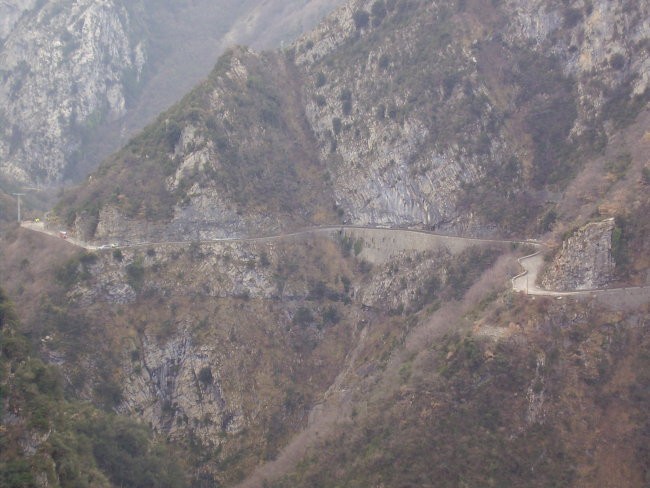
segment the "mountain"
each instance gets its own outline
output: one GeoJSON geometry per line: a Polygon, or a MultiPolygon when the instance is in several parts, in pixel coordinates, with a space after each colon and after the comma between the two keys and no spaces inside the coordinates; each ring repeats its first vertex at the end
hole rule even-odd
{"type": "MultiPolygon", "coordinates": [[[[282,49],[260,52],[241,46],[227,50],[206,79],[100,165],[86,182],[66,190],[54,210],[26,228],[8,228],[1,241],[0,276],[20,318],[9,335],[22,337],[49,368],[61,375],[63,399],[125,422],[142,422],[141,446],[167,442],[166,452],[140,446],[135,452],[161,453],[137,463],[145,467],[175,452],[189,486],[516,486],[645,486],[648,482],[650,315],[650,207],[647,4],[632,1],[462,0],[442,4],[413,0],[351,0],[330,14],[317,28],[282,49]],[[43,234],[68,229],[69,241],[43,234]]],[[[95,441],[81,414],[62,425],[55,416],[30,424],[38,405],[14,396],[4,401],[3,424],[13,424],[3,464],[56,487],[67,464],[52,451],[52,437],[65,430],[72,446],[95,441]]],[[[18,365],[3,341],[3,390],[16,392],[30,381],[39,392],[37,374],[16,375],[18,365]]],[[[124,481],[87,455],[83,472],[100,473],[115,486],[148,486],[133,478],[124,481]]]]}
{"type": "MultiPolygon", "coordinates": [[[[549,7],[546,3],[502,5],[424,6],[407,2],[392,6],[346,5],[316,30],[280,54],[235,49],[222,58],[208,80],[101,166],[100,177],[77,192],[60,214],[86,238],[181,239],[187,226],[229,235],[242,225],[249,229],[280,229],[293,222],[293,215],[274,222],[282,213],[280,199],[290,194],[295,203],[315,197],[314,206],[296,205],[300,213],[332,204],[342,221],[358,224],[417,225],[467,234],[542,233],[563,205],[567,183],[599,156],[621,126],[629,125],[647,104],[647,52],[642,5],[613,7],[609,4],[591,4],[591,8],[549,7]],[[515,14],[505,23],[505,10],[515,14]],[[530,17],[541,19],[532,27],[530,17]],[[272,178],[284,179],[280,186],[272,178]]],[[[641,162],[625,166],[632,179],[640,178],[641,162]]],[[[326,214],[326,207],[316,217],[304,216],[315,224],[326,214]]]]}
{"type": "Polygon", "coordinates": [[[125,2],[118,0],[105,2],[49,0],[45,2],[23,2],[5,1],[0,4],[0,72],[0,156],[3,178],[33,184],[48,185],[67,180],[79,180],[103,158],[119,147],[125,139],[173,102],[206,75],[224,49],[232,43],[242,42],[264,47],[274,46],[291,39],[318,20],[336,4],[317,0],[306,2],[237,2],[229,1],[155,2],[148,0],[125,2]]]}

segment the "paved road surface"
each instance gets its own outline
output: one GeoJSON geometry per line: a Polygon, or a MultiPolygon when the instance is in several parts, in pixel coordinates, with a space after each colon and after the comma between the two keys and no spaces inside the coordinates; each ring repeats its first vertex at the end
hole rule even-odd
{"type": "MultiPolygon", "coordinates": [[[[396,233],[403,235],[425,235],[434,236],[443,240],[491,244],[528,244],[538,249],[536,253],[517,259],[523,269],[522,273],[512,278],[512,286],[514,291],[523,292],[529,295],[559,297],[582,296],[619,293],[624,292],[628,295],[633,295],[642,300],[646,298],[650,301],[650,286],[568,291],[561,292],[548,290],[541,288],[536,284],[538,275],[544,264],[544,259],[541,249],[544,244],[534,240],[503,240],[448,236],[422,230],[394,229],[376,227],[343,225],[344,226],[327,226],[310,228],[289,233],[266,236],[242,238],[220,238],[203,241],[200,243],[235,242],[266,242],[307,235],[312,235],[322,233],[326,234],[346,230],[358,230],[396,233]]],[[[23,228],[60,238],[58,232],[46,229],[43,222],[24,221],[20,224],[23,228]]],[[[98,246],[68,236],[67,243],[89,250],[96,251],[105,248],[110,250],[110,244],[98,246]]],[[[187,245],[191,241],[167,241],[163,242],[143,242],[119,246],[125,248],[134,248],[155,245],[187,245]]]]}
{"type": "Polygon", "coordinates": [[[569,291],[553,291],[542,288],[537,285],[537,281],[538,275],[544,264],[544,257],[540,250],[535,253],[518,259],[519,263],[524,271],[511,279],[513,290],[517,292],[524,292],[529,295],[559,297],[586,296],[590,295],[594,296],[613,295],[625,296],[628,298],[637,299],[634,301],[650,301],[650,286],[632,287],[605,288],[569,291]]]}

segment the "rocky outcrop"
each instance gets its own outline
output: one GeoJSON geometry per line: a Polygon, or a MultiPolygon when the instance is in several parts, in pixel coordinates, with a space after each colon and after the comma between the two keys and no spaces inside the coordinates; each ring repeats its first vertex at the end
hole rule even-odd
{"type": "Polygon", "coordinates": [[[574,80],[578,87],[578,119],[573,129],[573,136],[581,134],[589,127],[589,120],[601,113],[609,98],[614,95],[629,102],[634,97],[647,95],[650,85],[650,58],[647,54],[647,47],[642,47],[647,43],[650,26],[650,8],[647,3],[631,1],[613,2],[598,0],[586,2],[576,1],[553,5],[544,0],[509,0],[506,5],[512,14],[506,36],[509,40],[526,39],[539,46],[546,46],[552,54],[560,59],[565,73],[574,80]],[[599,78],[599,83],[593,83],[594,77],[599,78]]]}
{"type": "Polygon", "coordinates": [[[125,384],[125,401],[121,408],[132,413],[137,413],[157,430],[173,437],[186,437],[189,429],[202,444],[213,447],[225,439],[224,434],[236,434],[245,426],[241,406],[233,403],[234,397],[227,402],[222,391],[220,374],[218,366],[225,358],[216,357],[220,348],[207,345],[200,346],[192,343],[190,331],[185,331],[170,340],[162,347],[144,336],[142,340],[139,359],[125,384]]]}
{"type": "Polygon", "coordinates": [[[127,99],[140,81],[147,57],[143,37],[137,33],[130,11],[118,2],[110,0],[103,2],[87,0],[71,4],[60,2],[50,2],[39,8],[24,13],[8,35],[0,51],[0,65],[4,73],[0,86],[0,157],[3,161],[1,169],[4,175],[17,180],[40,183],[56,181],[81,158],[80,150],[86,134],[100,123],[113,121],[125,114],[127,99]]]}
{"type": "Polygon", "coordinates": [[[517,171],[526,178],[544,180],[529,170],[530,163],[541,165],[545,156],[502,123],[512,111],[522,111],[523,97],[533,99],[539,90],[547,90],[547,95],[534,101],[531,111],[557,111],[557,107],[576,107],[546,124],[567,124],[557,143],[591,136],[607,129],[597,123],[613,94],[624,104],[648,93],[648,56],[644,56],[649,14],[647,5],[629,1],[616,4],[603,0],[586,4],[579,0],[560,5],[541,0],[512,0],[503,5],[508,14],[507,24],[494,47],[495,39],[467,26],[473,23],[491,22],[484,6],[474,11],[469,2],[454,18],[448,8],[434,4],[420,10],[418,19],[392,29],[390,36],[380,37],[385,23],[392,22],[408,7],[383,10],[375,2],[358,0],[338,9],[325,23],[296,44],[296,61],[309,80],[305,87],[306,113],[320,144],[321,157],[330,162],[337,203],[350,221],[361,224],[421,225],[467,233],[490,232],[478,225],[474,215],[462,212],[463,187],[488,184],[486,179],[515,156],[522,164],[507,171],[515,183],[503,191],[516,191],[517,171]],[[535,55],[543,62],[547,52],[552,54],[558,72],[552,75],[560,84],[575,83],[575,92],[546,106],[560,88],[518,87],[519,95],[506,102],[503,71],[496,86],[492,65],[506,66],[506,59],[521,57],[521,65],[508,68],[514,73],[527,63],[526,56],[535,55]],[[428,18],[458,21],[453,43],[433,38],[419,46],[432,30],[446,31],[444,26],[428,18]],[[497,51],[510,54],[493,55],[497,51]]]}
{"type": "MultiPolygon", "coordinates": [[[[372,2],[352,2],[337,11],[325,24],[296,44],[296,63],[304,69],[309,81],[304,87],[307,117],[318,140],[321,159],[328,161],[334,184],[337,205],[344,213],[346,221],[362,224],[397,225],[421,225],[433,228],[447,228],[459,232],[476,233],[478,229],[471,215],[463,215],[457,207],[461,187],[478,181],[483,173],[482,165],[487,161],[487,154],[470,154],[452,140],[440,141],[440,131],[430,117],[431,109],[413,102],[433,87],[414,84],[403,76],[404,71],[413,69],[422,73],[422,78],[439,79],[439,67],[453,57],[459,71],[474,69],[471,53],[461,46],[448,48],[450,52],[433,55],[436,60],[417,57],[414,39],[423,34],[416,21],[408,28],[395,28],[391,35],[368,45],[364,39],[383,19],[371,18],[365,27],[359,26],[354,14],[372,11],[372,2]],[[365,55],[357,57],[346,48],[355,43],[365,55]],[[335,58],[349,58],[347,63],[332,62],[335,58]]],[[[467,100],[461,91],[439,101],[440,94],[430,94],[443,105],[439,117],[446,118],[448,112],[462,113],[467,100]]],[[[489,149],[491,160],[502,160],[507,147],[497,134],[492,134],[494,151],[489,149]]],[[[492,109],[487,102],[473,123],[473,128],[479,135],[492,109]]]]}
{"type": "Polygon", "coordinates": [[[231,2],[210,0],[177,2],[168,6],[160,6],[154,2],[117,0],[68,2],[61,0],[35,1],[4,0],[0,3],[0,169],[6,178],[34,184],[51,184],[66,179],[77,179],[125,142],[126,138],[183,95],[210,70],[220,53],[234,43],[253,43],[259,47],[270,47],[289,40],[311,26],[337,3],[318,0],[285,2],[277,0],[258,5],[254,2],[235,5],[231,2]]]}
{"type": "Polygon", "coordinates": [[[550,290],[563,291],[584,290],[600,288],[606,286],[612,279],[615,265],[612,255],[612,233],[616,225],[612,218],[602,222],[591,223],[577,230],[574,234],[564,241],[561,249],[555,257],[544,274],[541,283],[543,287],[550,290]]]}
{"type": "Polygon", "coordinates": [[[434,301],[439,290],[444,284],[446,277],[446,271],[445,266],[450,259],[450,253],[443,248],[433,252],[411,253],[404,252],[394,258],[366,283],[356,296],[364,306],[385,310],[391,313],[417,313],[424,305],[434,301]]]}
{"type": "MultiPolygon", "coordinates": [[[[352,301],[359,286],[354,278],[355,259],[344,258],[339,242],[326,232],[318,236],[304,235],[294,239],[156,245],[98,250],[66,265],[75,283],[68,283],[62,299],[82,315],[94,318],[80,331],[90,348],[76,351],[63,338],[65,332],[55,332],[42,343],[51,361],[54,356],[68,378],[77,377],[81,369],[84,379],[74,384],[80,396],[94,399],[101,373],[109,375],[118,394],[110,397],[110,406],[120,413],[138,418],[166,437],[184,444],[190,442],[211,452],[216,448],[228,454],[245,446],[248,457],[276,451],[287,435],[305,425],[310,407],[330,386],[352,345],[349,334],[366,313],[352,301]],[[119,326],[108,326],[107,317],[118,317],[119,326]],[[293,390],[297,378],[306,383],[293,390]]],[[[213,463],[221,457],[210,460],[210,470],[222,469],[213,463]]]]}

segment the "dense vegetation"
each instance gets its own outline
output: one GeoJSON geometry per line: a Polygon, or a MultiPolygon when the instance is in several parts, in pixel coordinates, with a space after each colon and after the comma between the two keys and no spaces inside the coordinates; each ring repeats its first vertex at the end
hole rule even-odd
{"type": "Polygon", "coordinates": [[[138,488],[187,486],[186,477],[179,462],[165,442],[155,438],[147,427],[138,422],[69,398],[65,392],[65,381],[57,368],[42,361],[30,343],[29,338],[22,334],[11,303],[4,292],[0,292],[0,415],[3,419],[3,427],[0,431],[0,485],[7,488],[28,488],[41,486],[46,479],[49,486],[82,488],[87,487],[119,486],[138,488]]]}

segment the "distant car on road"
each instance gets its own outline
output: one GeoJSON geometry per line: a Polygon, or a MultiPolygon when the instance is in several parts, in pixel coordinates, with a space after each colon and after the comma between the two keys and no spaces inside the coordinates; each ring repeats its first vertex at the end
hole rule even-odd
{"type": "Polygon", "coordinates": [[[106,244],[100,246],[96,249],[100,250],[104,250],[112,248],[111,247],[110,245],[106,244]]]}
{"type": "Polygon", "coordinates": [[[59,237],[63,239],[67,239],[68,237],[67,231],[60,231],[59,233],[59,237]]]}

